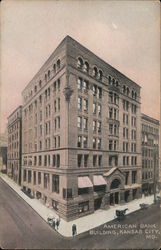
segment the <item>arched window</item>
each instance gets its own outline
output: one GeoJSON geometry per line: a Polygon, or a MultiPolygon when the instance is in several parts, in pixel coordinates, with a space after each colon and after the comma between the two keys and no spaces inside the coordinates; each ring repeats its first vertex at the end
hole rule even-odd
{"type": "Polygon", "coordinates": [[[111,184],[110,189],[114,189],[119,188],[120,184],[121,184],[120,181],[121,180],[115,179],[114,179],[111,184]]]}
{"type": "Polygon", "coordinates": [[[115,82],[116,86],[117,88],[118,86],[118,81],[115,82]]]}
{"type": "Polygon", "coordinates": [[[134,91],[132,89],[132,98],[134,98],[134,91]]]}
{"type": "Polygon", "coordinates": [[[109,83],[110,85],[111,83],[111,76],[108,77],[109,83]]]}
{"type": "Polygon", "coordinates": [[[84,70],[87,74],[89,71],[89,66],[88,62],[85,62],[84,65],[84,70]]]}
{"type": "Polygon", "coordinates": [[[54,64],[53,67],[54,73],[56,73],[56,64],[54,64]]]}
{"type": "Polygon", "coordinates": [[[82,69],[83,65],[83,61],[82,58],[79,57],[77,63],[77,67],[81,69],[82,69]]]}
{"type": "Polygon", "coordinates": [[[123,92],[125,95],[126,91],[126,86],[124,84],[123,88],[123,92]]]}
{"type": "Polygon", "coordinates": [[[129,90],[128,86],[126,90],[127,94],[128,96],[129,94],[129,90]]]}
{"type": "Polygon", "coordinates": [[[103,74],[101,70],[100,69],[98,74],[99,80],[102,80],[103,74]]]}
{"type": "Polygon", "coordinates": [[[93,70],[93,76],[96,77],[97,77],[98,71],[96,67],[94,67],[93,70]]]}
{"type": "Polygon", "coordinates": [[[112,84],[114,87],[115,85],[115,79],[113,77],[112,84]]]}
{"type": "Polygon", "coordinates": [[[45,81],[47,81],[47,74],[45,74],[45,81]]]}
{"type": "Polygon", "coordinates": [[[40,89],[42,85],[42,81],[40,79],[39,84],[40,89]]]}
{"type": "Polygon", "coordinates": [[[135,100],[137,99],[137,95],[136,91],[134,96],[135,100]]]}
{"type": "Polygon", "coordinates": [[[60,59],[58,59],[57,62],[57,68],[60,69],[60,59]]]}
{"type": "Polygon", "coordinates": [[[48,70],[48,78],[50,78],[50,70],[48,70]]]}

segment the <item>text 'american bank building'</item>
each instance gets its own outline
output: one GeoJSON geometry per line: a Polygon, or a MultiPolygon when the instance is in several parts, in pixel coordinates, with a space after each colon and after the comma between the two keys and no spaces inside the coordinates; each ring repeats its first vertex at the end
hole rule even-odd
{"type": "Polygon", "coordinates": [[[23,91],[22,138],[22,185],[24,189],[29,191],[31,194],[50,206],[62,217],[67,220],[71,220],[87,214],[92,213],[99,208],[106,209],[113,205],[130,201],[141,196],[141,125],[140,102],[140,86],[109,65],[76,41],[67,36],[60,44],[23,91]]]}

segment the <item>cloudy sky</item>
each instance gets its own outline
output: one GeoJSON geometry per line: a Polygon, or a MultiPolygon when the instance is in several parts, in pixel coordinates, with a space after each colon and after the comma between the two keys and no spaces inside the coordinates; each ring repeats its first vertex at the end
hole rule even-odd
{"type": "Polygon", "coordinates": [[[5,130],[8,115],[21,103],[21,93],[24,88],[36,73],[45,61],[66,35],[70,35],[79,42],[110,64],[133,80],[141,86],[142,106],[142,112],[159,119],[160,77],[160,5],[159,1],[75,1],[51,1],[45,0],[37,1],[13,1],[4,1],[1,5],[1,28],[2,32],[1,39],[1,108],[1,133],[5,130]]]}

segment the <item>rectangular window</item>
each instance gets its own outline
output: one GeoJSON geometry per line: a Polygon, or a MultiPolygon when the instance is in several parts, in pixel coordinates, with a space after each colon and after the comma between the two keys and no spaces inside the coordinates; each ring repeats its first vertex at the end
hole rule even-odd
{"type": "Polygon", "coordinates": [[[47,166],[47,155],[45,155],[44,158],[44,166],[47,166]]]}
{"type": "Polygon", "coordinates": [[[38,183],[40,186],[41,182],[41,172],[38,172],[38,183]]]}
{"type": "Polygon", "coordinates": [[[24,169],[23,174],[23,179],[25,183],[26,180],[26,169],[24,169]]]}
{"type": "Polygon", "coordinates": [[[96,138],[93,138],[93,149],[96,149],[96,138]]]}
{"type": "Polygon", "coordinates": [[[82,161],[82,155],[79,154],[77,157],[77,161],[78,167],[81,167],[82,161]]]}
{"type": "Polygon", "coordinates": [[[40,154],[39,156],[39,166],[41,166],[42,160],[42,158],[40,154]]]}
{"type": "Polygon", "coordinates": [[[78,136],[78,139],[77,146],[80,147],[82,146],[82,137],[80,136],[78,136]]]}
{"type": "Polygon", "coordinates": [[[101,133],[101,122],[99,121],[98,120],[97,125],[98,133],[101,133]]]}
{"type": "Polygon", "coordinates": [[[60,167],[60,156],[61,155],[57,154],[57,167],[60,167]]]}
{"type": "Polygon", "coordinates": [[[137,180],[137,171],[132,171],[132,184],[135,184],[137,180]]]}
{"type": "Polygon", "coordinates": [[[85,135],[83,138],[83,144],[84,148],[87,148],[88,140],[88,139],[85,135]]]}
{"type": "Polygon", "coordinates": [[[112,150],[113,141],[111,140],[109,140],[109,150],[112,150]]]}
{"type": "Polygon", "coordinates": [[[95,85],[93,85],[93,95],[96,96],[97,94],[97,86],[95,85]]]}
{"type": "Polygon", "coordinates": [[[128,182],[129,172],[125,172],[125,185],[128,185],[128,182]]]}
{"type": "Polygon", "coordinates": [[[84,130],[86,130],[87,132],[88,128],[88,119],[86,118],[84,118],[84,130]]]}
{"type": "Polygon", "coordinates": [[[84,167],[87,167],[88,165],[88,155],[84,155],[84,167]]]}
{"type": "Polygon", "coordinates": [[[81,110],[82,110],[82,98],[80,97],[78,97],[78,109],[81,110]]]}
{"type": "Polygon", "coordinates": [[[31,183],[32,174],[30,169],[28,172],[28,183],[31,183]]]}
{"type": "Polygon", "coordinates": [[[78,117],[77,120],[77,126],[80,130],[82,127],[82,117],[78,117]]]}
{"type": "Polygon", "coordinates": [[[59,192],[59,176],[57,175],[52,175],[52,192],[60,193],[59,192]]]}
{"type": "Polygon", "coordinates": [[[83,83],[83,88],[85,93],[88,93],[88,81],[84,80],[83,83]]]}
{"type": "Polygon", "coordinates": [[[93,166],[95,167],[97,164],[97,155],[93,155],[93,166]]]}
{"type": "Polygon", "coordinates": [[[98,116],[101,116],[101,111],[102,113],[101,107],[100,103],[99,105],[98,103],[98,116]]]}
{"type": "Polygon", "coordinates": [[[98,165],[99,167],[102,166],[102,156],[100,154],[98,157],[98,165]]]}
{"type": "Polygon", "coordinates": [[[93,121],[93,132],[96,132],[96,121],[93,121]]]}
{"type": "Polygon", "coordinates": [[[56,165],[56,157],[57,156],[53,155],[53,163],[52,164],[54,168],[56,165]]]}
{"type": "Polygon", "coordinates": [[[88,100],[84,99],[84,111],[87,112],[88,112],[88,100]]]}
{"type": "Polygon", "coordinates": [[[101,149],[101,140],[102,139],[98,138],[98,149],[101,149]]]}
{"type": "Polygon", "coordinates": [[[34,171],[34,185],[36,185],[36,171],[34,171]]]}
{"type": "Polygon", "coordinates": [[[96,103],[93,103],[93,114],[96,114],[96,103]]]}
{"type": "Polygon", "coordinates": [[[102,88],[98,87],[97,90],[97,98],[100,98],[101,100],[102,96],[102,88]]]}
{"type": "MultiPolygon", "coordinates": [[[[85,201],[87,202],[83,202],[79,203],[79,213],[81,213],[89,211],[89,201],[85,201]]],[[[87,193],[88,193],[88,192],[87,191],[87,193]]]]}
{"type": "Polygon", "coordinates": [[[82,90],[82,78],[78,78],[78,90],[82,90]]]}

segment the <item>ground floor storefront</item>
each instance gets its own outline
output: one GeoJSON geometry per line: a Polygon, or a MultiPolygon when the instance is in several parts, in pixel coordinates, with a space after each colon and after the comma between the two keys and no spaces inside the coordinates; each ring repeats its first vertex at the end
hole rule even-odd
{"type": "Polygon", "coordinates": [[[58,215],[67,221],[70,221],[88,214],[94,213],[97,209],[107,210],[115,205],[124,204],[136,199],[140,198],[142,194],[141,184],[137,183],[137,177],[134,183],[129,179],[128,185],[125,185],[125,177],[124,173],[117,168],[114,168],[106,173],[89,175],[73,176],[69,183],[68,188],[62,188],[62,184],[64,184],[60,176],[53,174],[37,173],[34,171],[28,170],[23,173],[24,178],[23,185],[22,185],[24,192],[28,194],[32,199],[32,197],[40,200],[44,204],[48,207],[52,208],[58,215]]]}

